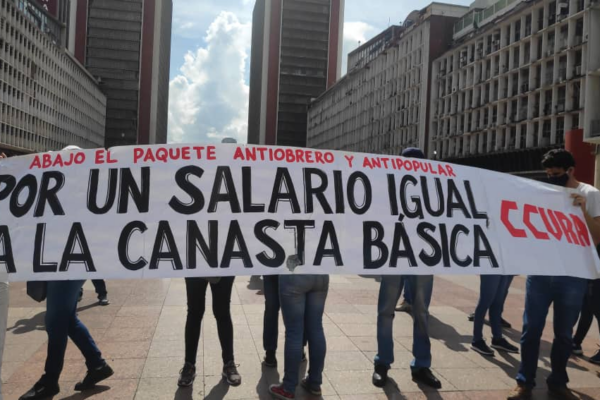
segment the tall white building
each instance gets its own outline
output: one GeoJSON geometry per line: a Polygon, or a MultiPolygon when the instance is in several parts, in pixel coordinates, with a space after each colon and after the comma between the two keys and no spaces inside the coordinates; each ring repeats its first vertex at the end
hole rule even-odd
{"type": "Polygon", "coordinates": [[[76,145],[84,148],[103,147],[106,112],[106,98],[101,92],[94,78],[65,49],[67,37],[66,26],[58,21],[34,0],[0,0],[0,150],[17,153],[39,152],[61,149],[68,145],[76,145]]]}
{"type": "Polygon", "coordinates": [[[524,172],[539,168],[539,156],[549,149],[563,145],[565,132],[583,127],[587,137],[600,136],[600,76],[600,13],[597,0],[501,0],[483,9],[473,9],[455,24],[453,48],[433,62],[431,95],[430,144],[429,157],[510,172],[524,172]]]}
{"type": "Polygon", "coordinates": [[[411,146],[426,148],[428,131],[429,80],[432,61],[449,48],[454,22],[468,11],[467,7],[432,2],[428,7],[411,13],[402,26],[400,35],[392,34],[394,40],[381,40],[381,34],[352,53],[357,56],[349,60],[349,73],[326,92],[309,105],[307,147],[387,154],[399,154],[403,148],[411,146]],[[374,51],[380,53],[373,58],[370,53],[374,51]],[[358,62],[359,58],[366,62],[358,62]]]}

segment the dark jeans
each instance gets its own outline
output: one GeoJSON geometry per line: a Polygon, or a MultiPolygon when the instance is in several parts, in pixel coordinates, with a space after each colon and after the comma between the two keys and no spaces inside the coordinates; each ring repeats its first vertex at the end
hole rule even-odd
{"type": "Polygon", "coordinates": [[[587,283],[585,279],[569,277],[531,276],[527,278],[526,289],[525,309],[523,319],[523,331],[521,339],[521,362],[517,378],[517,382],[528,387],[534,387],[539,356],[540,343],[550,305],[554,302],[554,317],[553,321],[554,333],[554,339],[551,352],[551,373],[547,380],[548,385],[563,387],[569,382],[566,368],[572,349],[572,339],[573,329],[582,306],[587,283]]]}
{"type": "Polygon", "coordinates": [[[413,345],[412,349],[414,358],[410,367],[414,371],[425,368],[430,368],[432,360],[431,349],[428,327],[429,311],[428,311],[432,296],[433,283],[434,279],[432,275],[417,275],[400,277],[396,275],[384,275],[381,282],[378,300],[377,337],[378,349],[374,362],[388,367],[394,362],[394,352],[393,321],[395,317],[395,306],[399,299],[401,287],[400,282],[404,279],[404,289],[408,301],[412,303],[413,331],[413,345]]]}
{"type": "MultiPolygon", "coordinates": [[[[201,329],[201,325],[205,310],[206,291],[209,284],[207,280],[200,278],[186,278],[187,306],[187,316],[185,330],[185,361],[193,365],[196,364],[197,353],[201,329]]],[[[234,340],[233,325],[230,310],[230,304],[233,285],[235,277],[222,277],[217,284],[210,283],[212,296],[212,308],[217,324],[218,335],[222,350],[222,359],[224,364],[234,360],[234,340]]]]}
{"type": "MultiPolygon", "coordinates": [[[[279,275],[270,275],[268,276],[263,276],[263,288],[265,299],[265,308],[263,322],[263,347],[266,352],[276,352],[278,345],[278,331],[280,306],[279,291],[279,275]]],[[[305,332],[303,339],[303,346],[306,346],[308,340],[305,332]]]]}
{"type": "Polygon", "coordinates": [[[579,321],[576,333],[573,340],[574,344],[581,345],[587,334],[592,324],[594,316],[595,316],[600,330],[600,279],[589,281],[588,289],[584,298],[584,302],[579,321]]]}
{"type": "Polygon", "coordinates": [[[509,287],[513,277],[500,275],[480,275],[480,294],[478,304],[474,314],[473,337],[473,342],[483,340],[483,327],[485,316],[489,312],[490,325],[492,329],[492,335],[493,339],[501,339],[503,335],[501,323],[502,314],[509,287]]]}
{"type": "Polygon", "coordinates": [[[58,382],[63,367],[68,338],[72,340],[79,349],[85,358],[88,371],[105,365],[105,361],[85,325],[77,317],[77,302],[79,293],[84,281],[49,281],[47,285],[47,309],[45,319],[46,329],[48,336],[48,346],[44,379],[49,382],[58,382]]]}
{"type": "Polygon", "coordinates": [[[326,341],[322,321],[329,284],[329,275],[280,275],[280,297],[282,313],[286,330],[285,337],[285,356],[283,386],[287,391],[294,393],[299,379],[299,372],[302,354],[303,337],[306,331],[309,347],[309,361],[308,382],[311,387],[321,386],[326,352],[326,341]]]}

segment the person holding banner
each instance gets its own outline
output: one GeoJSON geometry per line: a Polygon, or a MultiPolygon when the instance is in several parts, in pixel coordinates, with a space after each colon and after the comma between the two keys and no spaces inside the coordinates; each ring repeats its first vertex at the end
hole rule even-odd
{"type": "MultiPolygon", "coordinates": [[[[593,322],[594,316],[600,329],[600,279],[598,279],[589,281],[588,286],[584,300],[584,304],[581,313],[576,333],[573,339],[573,354],[580,356],[584,354],[581,345],[587,334],[593,322]]],[[[588,359],[591,363],[600,365],[600,349],[593,356],[588,359]]]]}
{"type": "MultiPolygon", "coordinates": [[[[35,385],[18,400],[33,400],[44,399],[60,393],[59,378],[63,368],[68,339],[70,337],[84,356],[88,370],[83,380],[75,385],[75,391],[85,391],[93,388],[97,383],[111,376],[115,373],[102,357],[101,353],[85,325],[77,317],[77,305],[80,291],[85,281],[81,280],[73,280],[69,281],[48,281],[46,288],[46,312],[45,323],[48,336],[48,347],[45,368],[45,373],[35,385]]],[[[81,150],[78,146],[68,146],[62,151],[81,150]]]]}
{"type": "MultiPolygon", "coordinates": [[[[5,268],[0,267],[0,375],[1,375],[3,352],[6,332],[8,315],[9,295],[8,274],[5,268]]],[[[0,160],[7,158],[4,152],[0,152],[0,160]]],[[[2,384],[0,378],[0,400],[2,400],[2,384]]]]}
{"type": "Polygon", "coordinates": [[[222,376],[230,386],[239,386],[241,382],[241,377],[237,370],[234,358],[234,337],[233,324],[230,309],[231,298],[235,277],[230,275],[229,277],[196,278],[185,278],[187,299],[187,316],[185,330],[185,362],[178,381],[178,386],[187,387],[192,385],[196,376],[196,361],[202,321],[205,311],[206,291],[210,284],[212,294],[212,309],[216,320],[219,339],[221,345],[223,366],[222,376]]]}
{"type": "Polygon", "coordinates": [[[506,275],[480,275],[480,295],[474,318],[473,337],[471,349],[483,355],[490,356],[494,356],[494,351],[488,346],[483,337],[483,327],[485,315],[489,312],[489,319],[492,332],[492,348],[510,353],[518,353],[518,348],[510,343],[503,337],[502,328],[502,312],[508,289],[514,277],[506,275]]]}
{"type": "MultiPolygon", "coordinates": [[[[279,275],[264,275],[263,279],[265,302],[265,308],[263,320],[263,347],[266,353],[263,361],[263,365],[269,368],[276,368],[278,364],[276,353],[278,341],[278,331],[280,304],[279,281],[279,275]]],[[[307,344],[307,337],[304,333],[303,344],[304,348],[307,344]]],[[[302,361],[306,362],[306,354],[303,350],[302,357],[302,361]]]]}
{"type": "Polygon", "coordinates": [[[35,385],[19,399],[22,400],[39,400],[54,396],[60,392],[59,378],[63,368],[68,339],[70,337],[84,356],[88,371],[84,379],[75,385],[75,391],[83,391],[91,389],[99,382],[112,376],[114,372],[102,357],[101,353],[85,325],[77,317],[77,301],[79,292],[85,281],[79,280],[70,281],[51,281],[47,282],[46,314],[45,323],[48,336],[47,356],[45,366],[45,373],[35,385]]]}
{"type": "MultiPolygon", "coordinates": [[[[527,279],[523,330],[521,338],[521,361],[517,377],[517,387],[508,395],[507,400],[524,400],[531,399],[535,382],[541,339],[550,305],[554,302],[554,339],[551,352],[551,373],[546,380],[549,393],[554,399],[571,400],[579,399],[566,387],[569,380],[566,368],[573,346],[573,329],[581,310],[588,282],[581,278],[565,276],[529,276],[527,279]]],[[[572,196],[574,204],[581,207],[591,234],[595,244],[600,243],[600,192],[592,186],[577,181],[575,177],[575,160],[572,154],[563,149],[556,149],[544,154],[542,165],[546,172],[550,183],[559,186],[574,189],[578,192],[572,196]]]]}
{"type": "MultiPolygon", "coordinates": [[[[432,359],[431,354],[431,345],[428,332],[429,306],[432,298],[433,282],[433,275],[411,275],[404,277],[404,288],[406,293],[408,287],[407,300],[411,303],[413,322],[413,354],[414,358],[411,364],[411,372],[413,380],[439,390],[443,385],[433,374],[430,368],[432,359]]],[[[394,361],[393,321],[395,314],[395,307],[400,297],[402,277],[397,275],[383,275],[381,282],[378,303],[377,333],[378,351],[374,363],[374,371],[371,382],[377,387],[384,387],[388,379],[388,371],[394,361]]],[[[425,157],[422,151],[417,148],[407,148],[402,153],[402,157],[424,159],[425,157]]]]}
{"type": "Polygon", "coordinates": [[[305,332],[308,340],[309,352],[309,365],[308,376],[300,382],[302,386],[311,396],[321,396],[322,377],[326,353],[326,340],[322,320],[329,287],[329,275],[281,275],[279,279],[281,308],[286,331],[285,335],[284,372],[284,377],[281,384],[270,385],[269,393],[276,398],[285,400],[294,399],[302,357],[303,339],[305,332]]]}

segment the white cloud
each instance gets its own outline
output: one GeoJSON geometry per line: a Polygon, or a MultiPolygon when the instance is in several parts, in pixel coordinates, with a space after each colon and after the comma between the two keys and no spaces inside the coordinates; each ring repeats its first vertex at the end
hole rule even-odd
{"type": "Polygon", "coordinates": [[[357,48],[360,44],[364,43],[372,37],[376,30],[376,28],[364,22],[345,22],[344,25],[343,52],[344,57],[343,59],[342,72],[344,75],[347,70],[347,54],[357,48]]]}
{"type": "Polygon", "coordinates": [[[174,143],[193,142],[220,142],[223,137],[234,137],[240,142],[247,141],[247,121],[249,88],[245,81],[246,69],[251,37],[250,24],[244,24],[231,12],[221,12],[211,24],[204,39],[205,46],[186,54],[180,72],[170,83],[169,120],[169,141],[174,143]]]}

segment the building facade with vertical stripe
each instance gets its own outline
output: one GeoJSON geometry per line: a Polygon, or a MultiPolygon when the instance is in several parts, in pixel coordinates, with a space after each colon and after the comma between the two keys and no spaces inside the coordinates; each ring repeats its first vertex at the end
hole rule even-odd
{"type": "Polygon", "coordinates": [[[172,0],[76,0],[76,26],[74,51],[75,55],[99,81],[101,89],[107,95],[106,147],[122,145],[167,143],[168,101],[172,11],[172,0]]]}
{"type": "Polygon", "coordinates": [[[344,9],[344,0],[257,0],[254,10],[253,20],[248,131],[248,142],[252,144],[263,144],[305,147],[307,134],[307,107],[311,100],[318,97],[337,81],[341,74],[344,9]]]}

